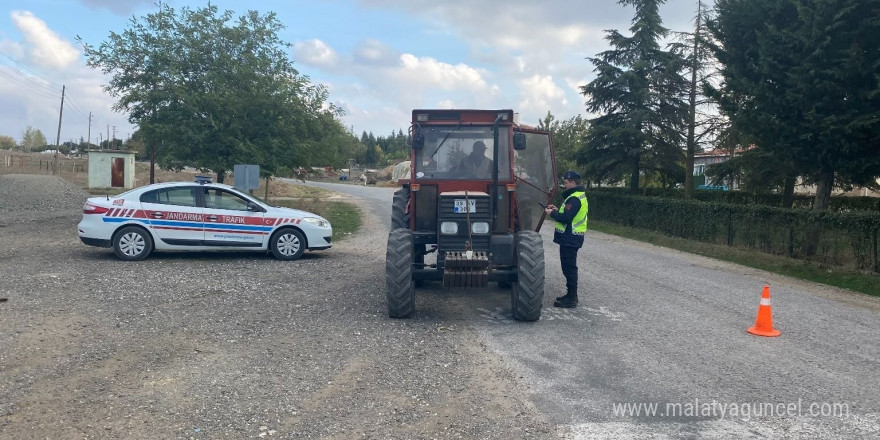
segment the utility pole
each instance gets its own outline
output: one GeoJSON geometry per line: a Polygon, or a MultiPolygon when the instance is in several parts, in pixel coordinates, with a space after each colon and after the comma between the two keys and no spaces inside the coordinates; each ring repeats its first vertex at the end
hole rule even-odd
{"type": "Polygon", "coordinates": [[[107,124],[107,129],[108,145],[108,149],[112,148],[111,147],[110,138],[110,126],[111,125],[107,124]]]}
{"type": "Polygon", "coordinates": [[[56,140],[56,147],[54,156],[53,171],[53,175],[56,174],[57,165],[58,159],[58,152],[60,148],[60,135],[62,119],[64,98],[66,86],[62,85],[62,91],[61,104],[59,114],[59,119],[56,140]]]}
{"type": "Polygon", "coordinates": [[[113,135],[112,139],[115,140],[116,126],[113,126],[113,135]]]}
{"type": "Polygon", "coordinates": [[[91,125],[92,114],[90,111],[89,115],[89,119],[88,132],[87,146],[92,144],[91,143],[90,135],[91,125]]]}

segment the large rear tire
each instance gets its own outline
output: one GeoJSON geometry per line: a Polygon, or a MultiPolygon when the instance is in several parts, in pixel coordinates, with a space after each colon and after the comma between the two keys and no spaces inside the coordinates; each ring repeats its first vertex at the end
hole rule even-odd
{"type": "Polygon", "coordinates": [[[391,230],[400,228],[409,229],[410,225],[410,216],[406,211],[410,196],[410,192],[409,188],[402,188],[394,192],[392,204],[391,221],[391,230]]]}
{"type": "Polygon", "coordinates": [[[411,230],[402,228],[392,229],[389,234],[386,252],[386,293],[389,318],[408,318],[415,312],[415,286],[412,278],[413,258],[413,239],[411,230]]]}
{"type": "Polygon", "coordinates": [[[545,263],[542,237],[535,231],[521,231],[516,234],[515,243],[515,250],[517,258],[517,275],[518,281],[513,284],[511,291],[512,314],[514,319],[520,321],[536,321],[540,319],[544,292],[545,263]]]}

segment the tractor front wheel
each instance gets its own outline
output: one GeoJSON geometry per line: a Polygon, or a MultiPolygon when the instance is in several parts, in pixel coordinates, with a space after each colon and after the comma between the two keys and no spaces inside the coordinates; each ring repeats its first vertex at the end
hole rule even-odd
{"type": "Polygon", "coordinates": [[[512,314],[514,319],[520,321],[536,321],[540,318],[544,291],[545,264],[542,237],[535,231],[521,231],[516,234],[515,243],[515,249],[517,260],[517,282],[513,283],[511,291],[512,314]]]}
{"type": "Polygon", "coordinates": [[[408,229],[410,226],[410,216],[407,212],[407,206],[409,202],[410,192],[409,188],[402,188],[396,191],[395,191],[392,202],[391,223],[391,229],[404,228],[408,229]]]}
{"type": "Polygon", "coordinates": [[[391,230],[388,239],[386,253],[386,292],[388,311],[390,318],[408,318],[415,312],[415,286],[412,278],[413,260],[413,242],[412,231],[402,228],[391,230]]]}

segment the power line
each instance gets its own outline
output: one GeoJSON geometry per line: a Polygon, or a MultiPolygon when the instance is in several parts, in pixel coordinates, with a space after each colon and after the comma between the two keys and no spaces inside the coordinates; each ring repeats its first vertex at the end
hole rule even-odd
{"type": "Polygon", "coordinates": [[[38,73],[31,69],[26,65],[17,60],[8,54],[0,51],[0,55],[2,55],[29,72],[33,76],[37,77],[50,84],[54,90],[64,85],[55,82],[44,77],[38,73]]]}
{"type": "MultiPolygon", "coordinates": [[[[54,99],[58,99],[59,95],[53,91],[51,91],[45,84],[41,84],[29,78],[13,67],[10,67],[11,71],[24,76],[24,78],[21,78],[14,75],[6,69],[0,69],[0,75],[23,87],[27,88],[31,92],[43,97],[54,99]]],[[[3,64],[1,59],[0,64],[3,64]]]]}
{"type": "MultiPolygon", "coordinates": [[[[0,51],[0,66],[6,67],[6,69],[0,68],[0,76],[9,80],[13,83],[24,88],[27,92],[39,97],[55,101],[59,100],[61,97],[56,90],[65,86],[50,80],[41,75],[8,54],[0,51]],[[22,66],[20,70],[17,66],[22,66]]],[[[71,90],[67,90],[66,95],[66,100],[68,107],[85,119],[91,119],[92,124],[99,126],[104,125],[108,126],[113,125],[107,121],[96,118],[94,114],[90,117],[82,107],[87,107],[77,103],[80,102],[72,95],[71,90]]]]}

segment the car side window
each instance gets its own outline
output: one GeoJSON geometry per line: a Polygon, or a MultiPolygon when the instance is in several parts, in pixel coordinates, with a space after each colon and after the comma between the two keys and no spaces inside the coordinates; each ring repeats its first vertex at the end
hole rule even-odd
{"type": "Polygon", "coordinates": [[[245,199],[233,193],[219,189],[205,189],[205,208],[244,211],[248,211],[248,201],[245,199]]]}
{"type": "Polygon", "coordinates": [[[144,203],[151,203],[182,206],[197,206],[195,195],[193,188],[167,188],[150,191],[141,195],[140,201],[144,203]]]}

